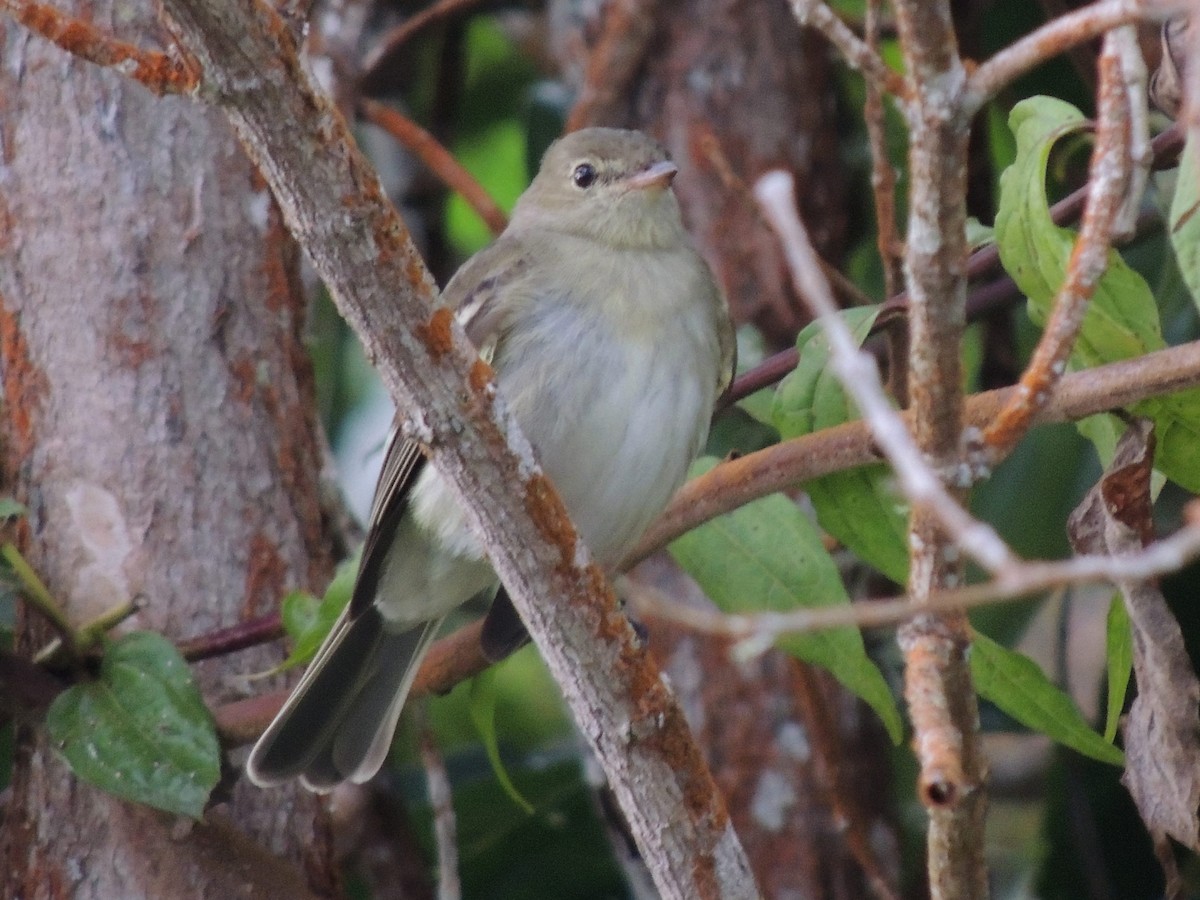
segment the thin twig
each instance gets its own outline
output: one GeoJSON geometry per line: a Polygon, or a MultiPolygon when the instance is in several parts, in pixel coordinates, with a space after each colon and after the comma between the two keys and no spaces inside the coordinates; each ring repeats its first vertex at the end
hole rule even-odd
{"type": "Polygon", "coordinates": [[[1147,16],[1148,6],[1144,0],[1100,0],[1055,19],[1004,49],[982,64],[970,75],[963,99],[962,114],[969,119],[1005,86],[1026,72],[1072,47],[1091,40],[1112,29],[1139,21],[1147,16]]]}
{"type": "Polygon", "coordinates": [[[601,32],[589,54],[582,84],[575,102],[567,118],[564,129],[567,133],[589,125],[604,124],[617,100],[625,95],[627,88],[644,58],[647,47],[656,30],[657,12],[661,0],[610,0],[603,7],[601,32]]]}
{"type": "Polygon", "coordinates": [[[178,642],[176,646],[187,661],[193,662],[225,655],[272,641],[282,636],[284,632],[281,615],[277,612],[206,633],[178,642]]]}
{"type": "Polygon", "coordinates": [[[28,563],[14,544],[6,543],[0,549],[0,554],[8,564],[20,582],[21,592],[29,608],[37,612],[55,631],[65,652],[72,661],[78,661],[79,649],[75,631],[65,613],[38,575],[28,563]]]}
{"type": "Polygon", "coordinates": [[[458,193],[480,217],[494,236],[503,231],[508,221],[506,214],[481,185],[433,135],[396,110],[379,102],[365,98],[360,100],[359,107],[365,118],[388,133],[422,162],[447,186],[458,193]]]}
{"type": "Polygon", "coordinates": [[[1114,223],[1122,206],[1130,180],[1129,127],[1129,99],[1125,90],[1118,46],[1112,36],[1106,37],[1100,58],[1099,117],[1096,142],[1092,158],[1088,200],[1063,284],[1059,289],[1042,336],[1023,375],[1012,400],[984,432],[982,438],[995,462],[1007,455],[1027,431],[1039,409],[1047,403],[1065,369],[1096,287],[1106,269],[1114,223]]]}
{"type": "Polygon", "coordinates": [[[438,900],[459,900],[462,894],[458,865],[459,859],[456,821],[450,780],[433,730],[427,716],[423,716],[420,739],[420,755],[426,778],[427,792],[433,818],[433,829],[437,854],[438,887],[437,892],[438,900]]]}
{"type": "MultiPolygon", "coordinates": [[[[883,267],[886,297],[895,296],[899,290],[902,249],[897,231],[896,214],[896,195],[897,177],[888,155],[885,112],[882,93],[875,79],[865,79],[866,93],[864,113],[872,159],[871,180],[877,224],[877,245],[883,267]]],[[[873,53],[878,53],[878,24],[880,0],[867,0],[865,25],[865,38],[867,45],[873,53]]]]}
{"type": "Polygon", "coordinates": [[[874,81],[881,90],[902,101],[907,95],[907,90],[903,77],[889,67],[875,51],[859,37],[821,0],[790,0],[793,11],[800,24],[817,30],[840,52],[847,65],[868,79],[874,81]]]}
{"type": "MultiPolygon", "coordinates": [[[[774,492],[802,487],[803,482],[839,471],[883,462],[868,425],[861,421],[854,421],[782,442],[756,452],[725,461],[698,478],[688,481],[627,557],[625,565],[630,567],[681,535],[707,521],[774,492]]],[[[1052,398],[1037,416],[1036,423],[1071,421],[1131,405],[1154,396],[1200,386],[1200,342],[1194,342],[1064,376],[1052,398]]],[[[964,423],[983,429],[1015,395],[1015,386],[969,396],[964,407],[964,423]]],[[[911,413],[901,413],[905,423],[911,423],[911,413]]]]}
{"type": "Polygon", "coordinates": [[[1151,143],[1148,100],[1149,80],[1146,64],[1141,51],[1136,26],[1124,26],[1109,33],[1108,39],[1112,41],[1119,59],[1124,90],[1129,107],[1129,126],[1128,149],[1130,161],[1130,173],[1124,201],[1113,225],[1113,240],[1124,240],[1136,233],[1144,195],[1154,161],[1154,151],[1151,143]]]}
{"type": "Polygon", "coordinates": [[[368,85],[374,82],[383,71],[389,69],[404,46],[415,34],[436,22],[456,16],[479,4],[481,0],[438,0],[429,6],[413,15],[384,34],[376,46],[367,54],[360,79],[361,84],[368,85]]]}
{"type": "MultiPolygon", "coordinates": [[[[730,404],[776,382],[794,369],[798,360],[798,354],[793,346],[769,357],[753,369],[740,375],[722,402],[730,404]]],[[[1183,130],[1178,124],[1155,136],[1150,146],[1155,165],[1173,165],[1183,145],[1183,130]]],[[[1082,211],[1089,189],[1087,185],[1073,192],[1051,207],[1051,217],[1055,224],[1062,225],[1075,221],[1082,211]]],[[[967,277],[979,277],[999,267],[1000,261],[997,247],[993,244],[973,252],[967,262],[967,277]]],[[[978,315],[986,315],[994,307],[994,300],[991,296],[998,289],[993,285],[987,285],[968,294],[967,305],[968,322],[978,315]],[[988,295],[985,303],[980,294],[988,295]]],[[[886,302],[886,306],[907,310],[908,291],[901,291],[886,302]]],[[[1006,284],[1011,284],[1011,280],[1005,279],[1006,284]]]]}
{"type": "Polygon", "coordinates": [[[1200,556],[1200,507],[1192,500],[1187,516],[1187,524],[1174,534],[1130,556],[1086,555],[1059,561],[1028,561],[1007,570],[999,578],[987,583],[933,593],[919,602],[907,595],[883,599],[866,599],[839,606],[795,610],[788,612],[727,615],[711,608],[682,604],[638,582],[630,588],[630,599],[640,613],[671,621],[697,631],[731,637],[754,649],[766,649],[782,636],[849,626],[867,628],[897,625],[918,616],[934,613],[960,612],[971,608],[1012,601],[1072,585],[1142,581],[1176,572],[1200,556]]]}
{"type": "Polygon", "coordinates": [[[914,505],[925,504],[934,510],[948,532],[954,534],[963,549],[990,571],[997,572],[1016,561],[1011,552],[991,527],[973,518],[946,491],[939,478],[921,456],[901,418],[891,406],[883,390],[873,358],[860,351],[838,312],[803,226],[795,211],[792,176],[784,171],[766,173],[755,186],[755,194],[773,228],[779,236],[799,294],[804,297],[821,322],[831,344],[831,367],[853,399],[895,470],[901,490],[914,505]]]}
{"type": "MultiPolygon", "coordinates": [[[[794,661],[790,667],[792,691],[803,717],[814,752],[813,757],[814,768],[835,821],[840,821],[846,846],[859,866],[876,900],[899,900],[879,857],[878,844],[870,839],[870,823],[848,786],[841,736],[814,667],[794,661]]],[[[672,607],[687,605],[667,598],[672,607]]],[[[655,595],[667,596],[655,589],[655,595]]],[[[709,607],[701,606],[707,612],[709,607]]]]}
{"type": "Polygon", "coordinates": [[[198,68],[192,58],[178,59],[164,53],[143,49],[115,38],[90,23],[66,14],[51,6],[27,0],[0,0],[0,8],[6,10],[20,23],[69,53],[101,66],[114,68],[137,81],[158,95],[189,93],[199,85],[198,68]]]}

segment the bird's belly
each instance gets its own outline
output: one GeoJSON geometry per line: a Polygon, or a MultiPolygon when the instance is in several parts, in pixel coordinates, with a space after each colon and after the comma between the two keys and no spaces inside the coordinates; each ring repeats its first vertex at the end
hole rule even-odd
{"type": "Polygon", "coordinates": [[[521,425],[537,449],[542,466],[556,485],[584,541],[601,565],[616,566],[682,483],[689,465],[705,437],[714,397],[691,371],[651,352],[640,353],[627,351],[610,353],[610,364],[595,372],[547,386],[538,411],[521,410],[521,425]],[[573,384],[587,384],[588,390],[574,389],[573,384]]]}

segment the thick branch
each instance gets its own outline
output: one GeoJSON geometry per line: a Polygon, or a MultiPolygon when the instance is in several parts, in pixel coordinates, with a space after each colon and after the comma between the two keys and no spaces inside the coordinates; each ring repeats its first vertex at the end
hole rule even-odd
{"type": "Polygon", "coordinates": [[[589,560],[555,491],[537,467],[531,450],[495,389],[491,370],[479,360],[448,309],[435,307],[433,283],[398,216],[386,203],[377,177],[355,147],[341,116],[311,82],[289,33],[270,6],[225,0],[166,0],[180,38],[202,62],[206,93],[223,107],[274,193],[286,220],[401,409],[410,410],[412,433],[428,447],[433,461],[459,499],[603,767],[660,891],[667,897],[756,896],[753,880],[722,800],[674,702],[649,657],[641,651],[601,571],[589,560]]]}
{"type": "MultiPolygon", "coordinates": [[[[634,565],[679,536],[709,520],[776,491],[798,488],[808,480],[852,468],[884,461],[866,423],[855,421],[783,442],[725,462],[685,484],[659,519],[653,524],[627,559],[626,566],[634,565]]],[[[1200,385],[1200,342],[1196,342],[1064,376],[1047,405],[1037,415],[1035,423],[1071,421],[1127,406],[1148,398],[1200,385]]],[[[985,427],[1015,395],[1017,388],[1011,387],[970,396],[965,404],[965,424],[979,428],[985,427]]],[[[901,413],[906,424],[911,425],[911,412],[901,413]]]]}
{"type": "MultiPolygon", "coordinates": [[[[910,198],[905,263],[910,325],[909,395],[914,437],[921,452],[942,473],[961,472],[962,393],[961,342],[965,323],[967,143],[970,117],[963,115],[962,101],[967,75],[959,54],[948,0],[896,0],[894,5],[909,90],[906,114],[910,139],[909,154],[910,198]]],[[[930,814],[927,855],[932,898],[986,898],[988,889],[983,849],[986,765],[979,742],[977,705],[967,658],[970,634],[964,615],[923,616],[903,628],[897,637],[905,658],[905,687],[920,768],[920,796],[930,814]]],[[[924,504],[912,506],[908,592],[916,602],[960,583],[962,565],[955,536],[947,533],[934,509],[924,504]]]]}

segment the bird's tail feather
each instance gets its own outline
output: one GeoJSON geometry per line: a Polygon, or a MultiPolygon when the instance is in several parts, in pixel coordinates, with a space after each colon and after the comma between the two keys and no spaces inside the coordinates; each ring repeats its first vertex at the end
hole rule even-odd
{"type": "Polygon", "coordinates": [[[299,775],[312,790],[329,790],[344,780],[364,781],[375,775],[386,756],[399,715],[420,663],[442,620],[421,623],[402,631],[391,631],[378,609],[370,607],[352,619],[345,612],[280,713],[252,750],[246,769],[250,780],[260,786],[271,786],[299,775]]]}

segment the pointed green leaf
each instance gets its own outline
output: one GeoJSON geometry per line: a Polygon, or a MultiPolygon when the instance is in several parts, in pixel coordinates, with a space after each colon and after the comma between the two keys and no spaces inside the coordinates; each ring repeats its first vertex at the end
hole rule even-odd
{"type": "Polygon", "coordinates": [[[510,778],[501,758],[495,724],[495,712],[497,697],[496,667],[478,673],[471,681],[469,707],[470,717],[478,732],[496,779],[506,794],[527,814],[534,814],[534,808],[519,792],[510,778]]]}
{"type": "MultiPolygon", "coordinates": [[[[887,466],[879,465],[838,472],[804,484],[822,527],[861,558],[898,583],[906,582],[908,566],[907,538],[908,510],[894,489],[892,476],[887,466]]],[[[830,345],[819,323],[812,323],[803,330],[796,341],[801,356],[796,369],[782,382],[776,396],[773,414],[775,425],[786,440],[859,418],[829,365],[830,345]]],[[[878,313],[878,306],[846,310],[843,314],[859,344],[867,337],[878,313]]]]}
{"type": "Polygon", "coordinates": [[[1104,739],[1111,743],[1116,737],[1131,677],[1133,664],[1133,640],[1130,622],[1121,594],[1117,592],[1111,600],[1107,620],[1106,645],[1108,692],[1104,739]]]}
{"type": "MultiPolygon", "coordinates": [[[[746,613],[838,605],[849,603],[835,563],[822,546],[819,531],[790,499],[778,494],[755,501],[691,531],[668,547],[677,562],[697,581],[717,607],[728,613],[746,613]]],[[[896,743],[902,738],[902,722],[887,681],[867,655],[860,631],[847,627],[799,635],[786,636],[777,641],[778,647],[828,671],[876,710],[896,743]]],[[[693,476],[710,469],[717,463],[714,458],[703,458],[693,468],[693,476]]]]}
{"type": "Polygon", "coordinates": [[[0,497],[0,519],[6,519],[24,516],[27,514],[27,508],[22,504],[11,497],[0,497]]]}
{"type": "Polygon", "coordinates": [[[1123,753],[1091,728],[1072,699],[1049,680],[1038,665],[1024,655],[1006,648],[978,632],[973,632],[970,662],[972,677],[979,695],[989,700],[1015,720],[1085,755],[1100,761],[1120,766],[1125,762],[1123,753]]]}
{"type": "Polygon", "coordinates": [[[214,726],[185,661],[173,645],[159,634],[138,631],[113,642],[103,658],[98,679],[70,687],[54,701],[47,714],[47,726],[52,742],[67,760],[76,776],[119,797],[198,819],[219,777],[219,750],[214,726]]]}
{"type": "Polygon", "coordinates": [[[358,570],[360,553],[341,563],[320,601],[306,592],[296,591],[285,596],[281,604],[281,616],[285,632],[293,641],[292,651],[284,661],[264,674],[275,674],[305,663],[312,659],[339,616],[350,600],[358,570]]]}
{"type": "Polygon", "coordinates": [[[1168,220],[1170,235],[1180,272],[1196,304],[1200,308],[1200,149],[1193,131],[1181,156],[1174,194],[1168,220]]]}
{"type": "MultiPolygon", "coordinates": [[[[1002,264],[1029,300],[1030,317],[1039,325],[1044,325],[1065,275],[1074,244],[1075,232],[1055,225],[1051,219],[1045,189],[1046,166],[1053,144],[1063,136],[1083,130],[1087,121],[1075,107],[1054,98],[1034,96],[1013,107],[1009,122],[1017,141],[1017,160],[1001,176],[1000,200],[995,229],[1002,264]]],[[[1110,251],[1108,269],[1098,283],[1070,360],[1073,368],[1080,369],[1131,358],[1165,347],[1155,300],[1148,284],[1115,251],[1110,251]]],[[[1155,467],[1189,491],[1200,491],[1200,390],[1193,390],[1147,400],[1131,408],[1135,413],[1154,418],[1158,439],[1155,467]]],[[[1092,437],[1097,433],[1093,427],[1084,436],[1092,437]]]]}

